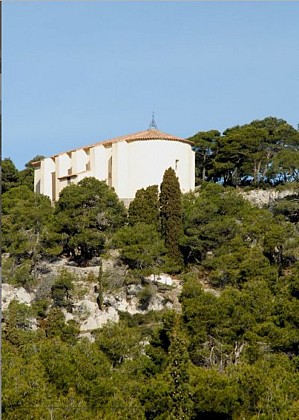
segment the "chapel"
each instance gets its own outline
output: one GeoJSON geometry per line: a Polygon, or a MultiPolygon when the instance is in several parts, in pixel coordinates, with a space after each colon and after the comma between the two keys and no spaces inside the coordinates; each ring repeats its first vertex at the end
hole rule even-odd
{"type": "Polygon", "coordinates": [[[181,191],[185,193],[193,190],[195,186],[195,156],[191,141],[160,131],[153,125],[147,130],[98,142],[94,144],[63,152],[34,163],[35,172],[34,183],[35,192],[47,195],[53,201],[57,201],[63,188],[72,183],[77,183],[85,177],[92,177],[105,182],[114,189],[120,199],[127,205],[134,198],[137,190],[152,185],[160,185],[162,181],[165,170],[171,167],[175,170],[180,184],[181,191]]]}

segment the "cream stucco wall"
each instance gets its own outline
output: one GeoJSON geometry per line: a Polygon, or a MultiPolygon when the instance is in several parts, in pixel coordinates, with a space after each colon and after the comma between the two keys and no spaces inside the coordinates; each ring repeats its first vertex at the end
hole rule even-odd
{"type": "Polygon", "coordinates": [[[102,145],[98,145],[96,146],[91,148],[90,152],[91,170],[94,175],[93,176],[98,179],[104,181],[108,182],[108,161],[112,154],[112,150],[111,146],[109,147],[105,147],[102,145]]]}
{"type": "Polygon", "coordinates": [[[56,174],[57,178],[65,177],[68,176],[68,171],[71,167],[72,163],[71,157],[71,153],[69,154],[66,153],[59,155],[55,158],[56,170],[56,174]]]}
{"type": "Polygon", "coordinates": [[[129,159],[129,144],[124,141],[123,142],[119,142],[112,145],[112,184],[119,198],[129,198],[132,196],[128,196],[130,189],[131,182],[129,176],[129,171],[131,163],[129,159]]]}
{"type": "Polygon", "coordinates": [[[42,193],[42,173],[41,164],[39,167],[35,168],[34,177],[34,191],[38,193],[42,193]]]}
{"type": "Polygon", "coordinates": [[[34,189],[35,191],[48,196],[52,199],[52,175],[55,171],[55,163],[53,159],[51,158],[47,158],[42,161],[41,161],[39,166],[35,169],[34,180],[34,189]]]}
{"type": "Polygon", "coordinates": [[[72,167],[72,162],[71,153],[64,153],[55,157],[55,172],[56,176],[55,195],[52,199],[57,200],[59,197],[59,195],[63,188],[65,188],[68,184],[67,177],[68,177],[72,167]]]}
{"type": "Polygon", "coordinates": [[[126,163],[125,173],[121,172],[118,176],[123,176],[122,188],[119,188],[119,183],[115,184],[116,191],[119,197],[123,199],[130,198],[134,198],[135,194],[138,189],[146,187],[150,185],[160,185],[162,181],[165,170],[171,167],[175,170],[179,180],[182,192],[187,192],[194,189],[194,153],[189,144],[176,141],[158,140],[148,141],[135,141],[127,144],[126,163]]]}
{"type": "Polygon", "coordinates": [[[89,160],[89,149],[83,150],[85,149],[80,149],[71,152],[71,172],[75,174],[78,173],[87,171],[86,170],[86,165],[88,164],[89,160]]]}
{"type": "Polygon", "coordinates": [[[134,198],[137,190],[152,185],[160,186],[165,170],[172,167],[177,174],[182,192],[187,192],[195,188],[195,157],[190,144],[179,141],[154,139],[150,140],[119,141],[108,144],[100,144],[75,150],[45,159],[36,166],[35,173],[35,191],[49,196],[52,201],[58,200],[61,190],[71,183],[77,183],[86,177],[93,177],[106,182],[114,188],[119,198],[127,201],[134,198]]]}

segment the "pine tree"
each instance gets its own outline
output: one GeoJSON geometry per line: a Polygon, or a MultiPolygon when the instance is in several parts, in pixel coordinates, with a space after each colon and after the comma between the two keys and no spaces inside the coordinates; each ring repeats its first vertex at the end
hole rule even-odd
{"type": "Polygon", "coordinates": [[[153,185],[146,188],[146,189],[142,188],[137,191],[134,200],[130,204],[128,212],[129,214],[129,220],[131,225],[135,225],[137,223],[141,223],[151,224],[156,227],[158,226],[159,212],[158,185],[153,185]]]}
{"type": "Polygon", "coordinates": [[[12,188],[17,187],[19,184],[19,173],[13,162],[10,158],[5,158],[5,159],[1,161],[1,165],[2,189],[2,193],[6,192],[12,188]]]}
{"type": "Polygon", "coordinates": [[[182,218],[182,214],[181,193],[178,179],[173,169],[170,168],[165,171],[161,185],[160,192],[160,213],[161,233],[168,251],[168,254],[175,264],[182,265],[182,255],[179,248],[179,241],[183,231],[182,218]]]}

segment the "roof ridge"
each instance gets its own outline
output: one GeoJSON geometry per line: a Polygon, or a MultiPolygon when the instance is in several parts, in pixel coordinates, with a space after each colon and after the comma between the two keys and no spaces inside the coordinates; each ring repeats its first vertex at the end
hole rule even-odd
{"type": "Polygon", "coordinates": [[[159,140],[157,139],[172,141],[170,140],[182,142],[192,145],[192,142],[183,138],[169,134],[157,129],[151,128],[146,130],[136,132],[131,134],[125,135],[120,136],[104,140],[91,144],[79,147],[62,152],[51,156],[53,158],[62,154],[74,152],[81,149],[86,149],[94,147],[100,145],[107,145],[115,143],[122,141],[126,141],[151,140],[159,140]],[[155,137],[151,137],[151,133],[156,133],[155,137]]]}
{"type": "Polygon", "coordinates": [[[96,144],[102,144],[108,142],[113,142],[117,140],[125,140],[125,139],[133,137],[142,135],[146,133],[153,132],[157,132],[155,133],[166,135],[167,137],[171,137],[175,139],[186,140],[184,139],[167,133],[157,129],[155,129],[149,128],[151,129],[144,130],[129,134],[112,138],[95,143],[96,144]]]}

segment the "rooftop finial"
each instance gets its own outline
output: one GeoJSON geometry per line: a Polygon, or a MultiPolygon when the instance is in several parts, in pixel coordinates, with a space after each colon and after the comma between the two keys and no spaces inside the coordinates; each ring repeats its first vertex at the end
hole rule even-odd
{"type": "Polygon", "coordinates": [[[150,124],[149,129],[157,129],[157,126],[155,120],[154,112],[153,110],[152,117],[150,124]]]}

